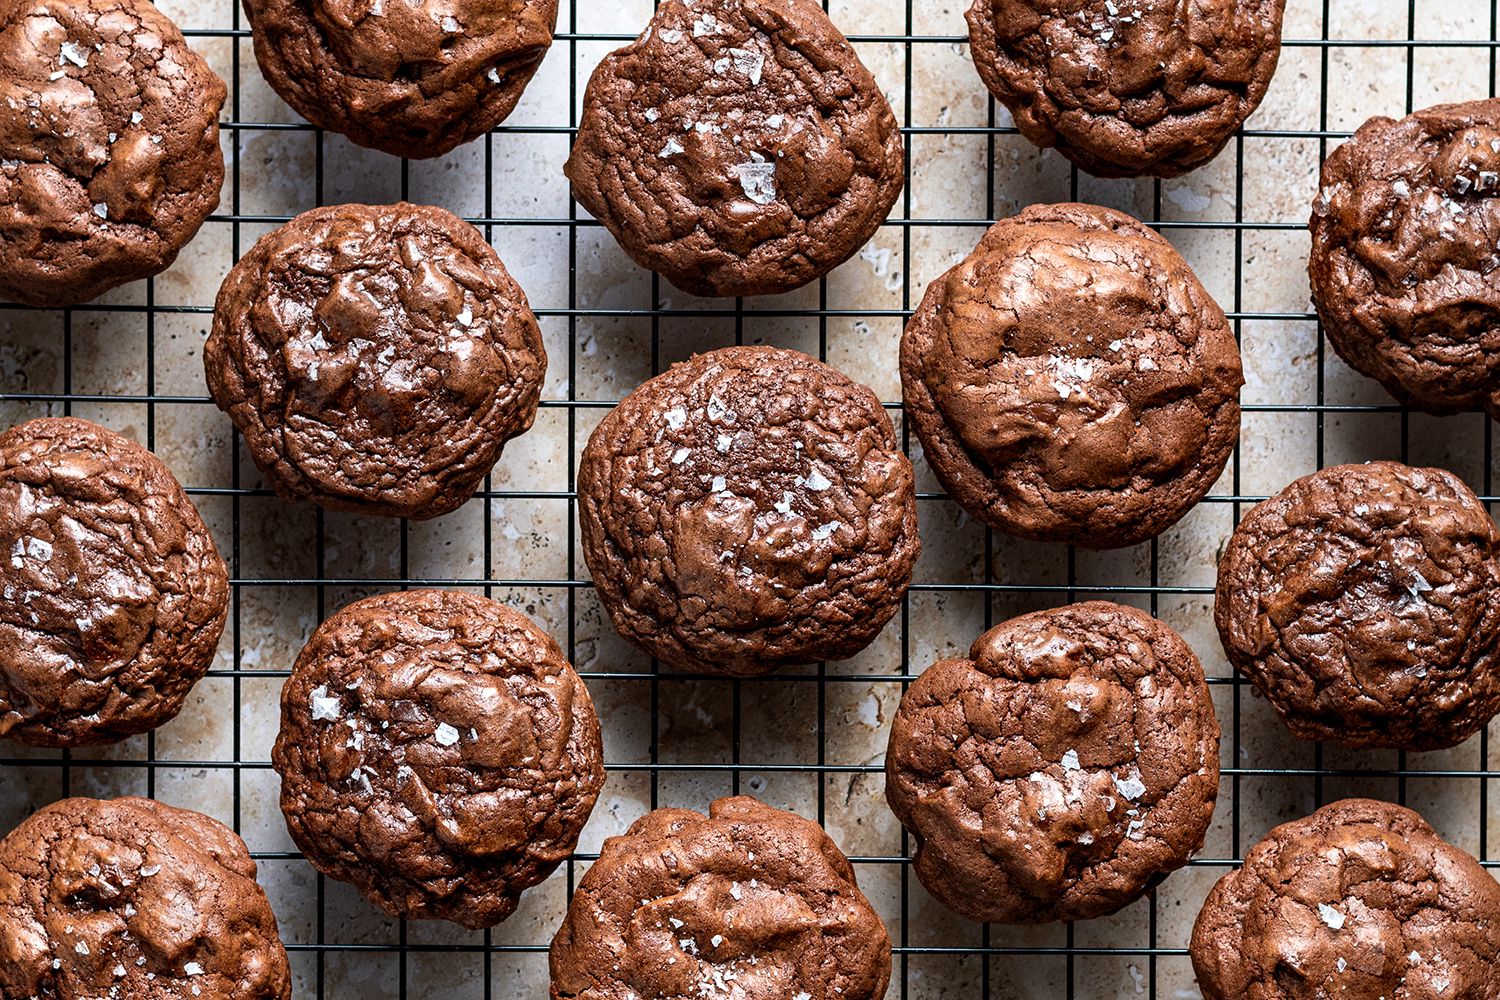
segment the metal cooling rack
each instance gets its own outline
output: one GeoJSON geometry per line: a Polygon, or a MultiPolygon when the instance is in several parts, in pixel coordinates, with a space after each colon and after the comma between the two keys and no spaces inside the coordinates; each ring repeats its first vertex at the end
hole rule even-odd
{"type": "MultiPolygon", "coordinates": [[[[581,441],[580,414],[610,407],[616,400],[577,398],[579,325],[582,318],[643,317],[650,321],[653,371],[662,368],[661,322],[668,317],[731,318],[736,342],[744,342],[767,317],[798,317],[817,321],[819,352],[826,357],[830,319],[906,318],[923,292],[911,282],[913,233],[924,227],[963,227],[977,237],[996,215],[996,184],[987,185],[986,219],[913,217],[911,168],[913,140],[926,136],[978,135],[987,141],[990,176],[995,173],[997,139],[1016,134],[991,100],[986,126],[942,126],[912,122],[914,58],[924,47],[966,44],[966,35],[916,34],[915,0],[908,0],[900,34],[851,34],[856,45],[899,46],[904,70],[902,124],[907,143],[907,187],[888,227],[900,233],[904,267],[898,309],[830,309],[827,281],[820,282],[817,308],[746,308],[740,300],[706,308],[597,309],[578,294],[579,233],[597,225],[571,206],[566,217],[497,217],[491,180],[498,138],[510,134],[572,136],[577,114],[551,125],[504,125],[482,141],[486,180],[484,213],[469,220],[491,237],[502,227],[544,226],[567,230],[569,276],[567,306],[535,311],[568,329],[567,398],[545,398],[543,409],[564,411],[570,460],[581,441]]],[[[668,800],[660,794],[663,775],[698,772],[727,773],[730,789],[739,793],[743,774],[793,772],[818,775],[818,820],[826,814],[829,782],[841,776],[881,773],[879,764],[842,762],[830,753],[825,723],[827,694],[834,683],[908,684],[923,666],[912,654],[910,596],[899,619],[901,659],[886,673],[833,673],[826,667],[730,682],[732,755],[728,762],[663,761],[660,725],[663,686],[685,677],[659,668],[582,673],[591,686],[620,683],[648,684],[652,710],[649,761],[619,761],[606,750],[611,774],[648,774],[651,805],[707,805],[668,800]],[[792,764],[741,759],[742,700],[770,682],[816,685],[818,757],[792,764]]],[[[242,754],[242,684],[287,673],[245,664],[241,596],[252,588],[313,588],[319,620],[337,605],[329,590],[354,587],[467,587],[502,596],[511,588],[555,590],[567,607],[567,633],[557,635],[572,658],[577,647],[578,594],[592,585],[576,569],[564,579],[503,579],[494,574],[492,531],[485,531],[483,575],[439,580],[411,576],[409,527],[401,525],[399,575],[361,578],[327,572],[324,516],[317,512],[317,573],[312,576],[247,575],[241,542],[247,501],[272,495],[246,484],[241,444],[236,436],[227,450],[228,486],[185,482],[196,502],[227,501],[232,538],[225,549],[235,597],[224,641],[234,663],[208,675],[229,682],[234,716],[231,753],[209,760],[161,759],[154,733],[144,743],[144,756],[88,757],[87,768],[142,770],[146,795],[154,795],[163,768],[228,774],[232,787],[231,826],[242,825],[245,777],[270,765],[242,754]]],[[[952,945],[918,942],[910,917],[917,885],[909,870],[910,839],[901,837],[901,850],[852,858],[861,869],[900,866],[899,913],[884,907],[896,947],[890,997],[955,996],[913,976],[913,965],[932,956],[981,965],[973,991],[963,996],[1103,997],[1083,984],[1091,963],[1120,957],[1136,962],[1118,995],[1194,996],[1162,987],[1159,962],[1184,962],[1186,938],[1162,939],[1157,894],[1128,913],[1148,924],[1139,945],[1094,944],[1081,927],[1067,926],[1059,944],[1017,946],[1005,928],[987,927],[952,945]],[[1048,956],[1061,963],[1056,991],[1016,992],[993,975],[1019,956],[1048,956]]],[[[94,304],[55,313],[62,350],[60,391],[0,392],[0,401],[20,418],[88,406],[92,414],[122,407],[144,410],[146,444],[155,449],[158,415],[174,407],[205,405],[207,395],[158,393],[159,317],[211,314],[211,304],[162,305],[154,281],[146,283],[143,304],[94,304]],[[75,321],[91,314],[129,314],[144,317],[144,357],[119,360],[144,368],[144,393],[75,393],[75,321]]],[[[1486,52],[1490,73],[1471,95],[1495,94],[1500,0],[1488,5],[1486,38],[1418,38],[1418,0],[1388,0],[1392,18],[1405,18],[1405,38],[1378,40],[1328,36],[1333,0],[1308,0],[1303,7],[1321,5],[1321,36],[1286,38],[1284,47],[1317,51],[1319,114],[1300,129],[1246,128],[1222,154],[1236,163],[1233,221],[1163,220],[1163,184],[1155,181],[1149,222],[1164,231],[1218,230],[1234,244],[1234,289],[1225,307],[1238,336],[1253,321],[1316,323],[1313,312],[1246,311],[1244,267],[1247,233],[1303,229],[1302,224],[1244,217],[1246,142],[1294,139],[1317,141],[1323,156],[1349,132],[1329,130],[1329,65],[1336,54],[1391,50],[1406,63],[1406,113],[1414,108],[1416,55],[1426,49],[1468,49],[1486,52]]],[[[1309,767],[1242,767],[1246,686],[1227,674],[1209,682],[1229,689],[1219,821],[1228,825],[1228,852],[1209,850],[1191,864],[1217,873],[1238,863],[1257,835],[1244,831],[1242,785],[1254,779],[1311,782],[1318,804],[1350,780],[1394,781],[1394,799],[1406,802],[1409,781],[1438,779],[1456,795],[1475,799],[1480,858],[1492,869],[1500,866],[1490,855],[1490,785],[1500,774],[1491,764],[1488,732],[1465,749],[1470,766],[1415,767],[1400,753],[1391,767],[1353,768],[1328,765],[1319,745],[1309,767]]],[[[483,978],[474,991],[485,998],[518,996],[492,956],[545,953],[552,928],[524,942],[498,942],[492,932],[450,944],[396,923],[392,941],[335,944],[325,907],[326,883],[318,876],[311,939],[288,936],[287,947],[315,997],[335,997],[324,968],[329,955],[351,952],[396,956],[398,980],[391,992],[403,1000],[431,995],[410,973],[419,955],[483,955],[483,978]]],[[[1212,587],[1171,584],[1163,575],[1158,541],[1150,543],[1146,584],[1081,569],[1077,552],[1065,552],[1066,572],[1054,583],[1000,582],[993,573],[998,539],[986,533],[983,582],[929,581],[914,584],[912,593],[966,593],[983,597],[985,626],[1006,616],[1006,602],[1027,596],[1045,605],[1102,595],[1142,603],[1155,613],[1165,599],[1210,596],[1212,587]]],[[[242,180],[257,165],[242,161],[243,139],[257,132],[316,131],[316,190],[324,204],[325,136],[306,125],[251,120],[242,111],[242,71],[249,63],[248,36],[238,4],[233,4],[229,28],[185,28],[195,45],[224,38],[232,50],[224,129],[229,157],[225,200],[208,225],[229,227],[234,260],[252,240],[242,229],[280,224],[289,217],[242,212],[242,180]]],[[[1316,396],[1290,404],[1246,404],[1245,414],[1307,414],[1315,427],[1317,465],[1324,466],[1326,424],[1346,414],[1399,413],[1399,458],[1409,455],[1412,417],[1395,404],[1330,402],[1326,391],[1327,346],[1318,336],[1316,396]]],[[[62,796],[75,791],[74,771],[85,764],[69,752],[25,754],[7,745],[0,748],[0,800],[26,771],[55,771],[62,796]]],[[[548,60],[569,59],[569,108],[576,108],[586,76],[579,69],[580,44],[629,42],[631,35],[583,32],[576,9],[565,15],[548,60]]],[[[564,490],[498,489],[489,480],[477,496],[489,526],[495,501],[551,501],[568,505],[567,565],[578,567],[572,468],[564,490]]],[[[1210,495],[1204,504],[1231,506],[1233,520],[1264,496],[1243,494],[1238,447],[1227,492],[1210,495]]],[[[1494,510],[1493,424],[1484,422],[1482,495],[1494,510]]],[[[571,892],[590,854],[579,853],[554,875],[571,892]]],[[[295,852],[257,851],[261,865],[299,861],[295,852]]],[[[940,493],[919,493],[925,511],[947,501],[940,493]]],[[[662,303],[663,282],[651,278],[652,303],[662,303]]],[[[401,163],[401,195],[410,189],[409,163],[401,163]]],[[[24,309],[0,305],[0,323],[24,309]]],[[[1072,171],[1071,193],[1078,198],[1081,178],[1072,171]]],[[[899,420],[899,400],[886,401],[899,420]]]]}

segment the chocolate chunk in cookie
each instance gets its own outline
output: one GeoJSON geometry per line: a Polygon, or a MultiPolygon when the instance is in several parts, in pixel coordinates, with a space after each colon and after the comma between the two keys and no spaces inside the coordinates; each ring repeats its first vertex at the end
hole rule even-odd
{"type": "Polygon", "coordinates": [[[475,594],[410,590],[358,600],[324,622],[301,653],[282,692],[282,722],[271,761],[282,778],[281,805],[291,835],[311,863],[324,874],[353,884],[365,897],[393,916],[409,919],[444,919],[475,929],[493,926],[513,913],[523,891],[542,882],[573,849],[604,782],[600,728],[589,693],[554,641],[521,613],[475,594]]]}
{"type": "Polygon", "coordinates": [[[1224,468],[1238,438],[1242,371],[1238,349],[1227,319],[1180,255],[1159,235],[1123,213],[1091,205],[1036,205],[992,227],[969,257],[930,285],[901,342],[901,373],[907,412],[934,473],[957,502],[979,519],[1010,535],[1095,548],[1127,546],[1152,538],[1179,520],[1208,492],[1224,468]]]}
{"type": "Polygon", "coordinates": [[[256,867],[243,841],[233,831],[207,816],[140,798],[69,798],[43,808],[0,841],[0,998],[114,998],[140,1000],[290,1000],[292,992],[287,960],[267,898],[255,881],[256,867]]]}
{"type": "Polygon", "coordinates": [[[1278,495],[1254,507],[1239,524],[1220,561],[1214,615],[1227,657],[1270,702],[1297,737],[1352,745],[1427,751],[1457,745],[1482,728],[1500,709],[1500,537],[1485,507],[1462,481],[1446,471],[1381,462],[1333,467],[1295,481],[1278,495]]]}
{"type": "Polygon", "coordinates": [[[652,655],[683,669],[745,676],[788,665],[851,656],[868,645],[900,608],[919,549],[913,473],[879,401],[870,390],[804,353],[766,347],[734,347],[698,356],[643,384],[606,416],[591,436],[579,466],[578,486],[584,554],[601,600],[620,634],[652,655]]]}
{"type": "Polygon", "coordinates": [[[1278,63],[1285,0],[1075,0],[975,0],[968,13],[972,58],[987,88],[1012,112],[1017,128],[1038,147],[1053,147],[1082,169],[1101,177],[1177,176],[1213,160],[1263,100],[1278,63]]]}
{"type": "Polygon", "coordinates": [[[0,0],[0,300],[57,308],[87,301],[123,283],[150,277],[168,268],[217,205],[225,168],[218,140],[218,116],[226,97],[226,86],[188,46],[178,28],[146,0],[0,0]]]}
{"type": "Polygon", "coordinates": [[[206,526],[171,472],[149,451],[115,432],[75,418],[42,418],[0,433],[0,705],[0,735],[31,745],[65,747],[114,742],[152,729],[177,716],[189,691],[211,666],[228,612],[228,575],[206,526]]]}
{"type": "Polygon", "coordinates": [[[1314,302],[1331,344],[1348,365],[1377,380],[1401,402],[1436,414],[1482,409],[1500,420],[1500,255],[1496,251],[1496,235],[1500,230],[1500,99],[1427,108],[1399,121],[1372,118],[1326,160],[1310,224],[1313,237],[1309,266],[1314,302]]]}
{"type": "Polygon", "coordinates": [[[903,185],[904,154],[894,114],[876,82],[816,0],[666,0],[640,39],[604,59],[588,83],[580,128],[566,169],[576,199],[609,229],[635,261],[693,295],[746,296],[786,292],[820,278],[859,251],[883,223],[903,185]]]}
{"type": "Polygon", "coordinates": [[[1350,798],[1324,807],[1309,817],[1279,826],[1249,852],[1242,867],[1222,877],[1208,898],[1192,934],[1191,957],[1205,1000],[1319,1000],[1334,997],[1362,1000],[1442,999],[1487,1000],[1500,995],[1500,884],[1470,855],[1446,843],[1416,812],[1388,803],[1350,798]]]}
{"type": "Polygon", "coordinates": [[[244,436],[249,453],[270,485],[283,497],[310,499],[329,509],[421,519],[452,512],[471,497],[499,457],[506,441],[530,428],[535,416],[547,360],[539,329],[524,294],[479,232],[441,208],[403,204],[387,206],[344,205],[310,210],[258,241],[231,271],[219,293],[203,358],[210,392],[244,436]]]}
{"type": "Polygon", "coordinates": [[[606,840],[600,857],[580,881],[565,920],[551,943],[551,1000],[620,1000],[638,997],[732,997],[736,1000],[882,1000],[890,978],[891,946],[884,924],[858,889],[852,865],[818,824],[744,796],[714,801],[708,816],[686,809],[658,809],[637,820],[625,835],[606,840]]]}
{"type": "Polygon", "coordinates": [[[895,815],[916,839],[915,873],[937,900],[970,920],[1019,924],[1089,919],[1113,913],[1142,896],[1202,847],[1217,795],[1219,729],[1202,666],[1188,645],[1172,630],[1138,609],[1105,602],[1091,602],[1025,615],[993,628],[974,643],[967,659],[943,660],[924,671],[903,697],[892,728],[886,763],[886,794],[895,815]]]}
{"type": "Polygon", "coordinates": [[[316,126],[343,134],[357,144],[399,156],[417,158],[437,157],[490,131],[511,113],[551,45],[557,17],[557,0],[245,0],[257,61],[267,82],[296,111],[316,126]]]}

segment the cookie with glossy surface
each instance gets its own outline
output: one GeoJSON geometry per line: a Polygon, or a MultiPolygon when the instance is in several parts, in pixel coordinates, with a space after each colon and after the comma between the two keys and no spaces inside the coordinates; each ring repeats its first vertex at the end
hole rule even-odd
{"type": "Polygon", "coordinates": [[[280,805],[293,839],[318,871],[351,884],[388,914],[407,919],[444,919],[475,929],[493,926],[513,913],[523,891],[543,881],[573,849],[604,782],[600,726],[587,690],[553,639],[518,611],[475,594],[422,590],[383,594],[356,602],[324,621],[304,648],[281,694],[281,725],[271,760],[282,780],[280,805]]]}

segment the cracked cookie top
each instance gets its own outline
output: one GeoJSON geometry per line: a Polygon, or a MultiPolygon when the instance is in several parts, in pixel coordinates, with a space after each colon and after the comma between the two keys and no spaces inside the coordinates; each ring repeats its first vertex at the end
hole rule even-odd
{"type": "Polygon", "coordinates": [[[1284,0],[984,0],[975,0],[967,15],[973,60],[987,88],[1012,111],[1017,128],[1039,147],[1054,147],[1078,166],[1100,177],[1177,176],[1214,159],[1264,98],[1279,60],[1284,0]]]}
{"type": "Polygon", "coordinates": [[[708,997],[732,997],[736,1000],[882,1000],[892,969],[890,942],[883,923],[858,888],[851,864],[818,824],[745,796],[714,801],[707,816],[686,809],[658,809],[637,820],[624,836],[607,839],[599,859],[584,876],[550,948],[551,1000],[697,1000],[708,997]]]}
{"type": "Polygon", "coordinates": [[[635,260],[693,295],[744,296],[785,292],[817,279],[852,256],[882,225],[903,185],[904,155],[896,120],[884,95],[849,43],[814,0],[666,0],[638,41],[606,57],[588,83],[581,126],[566,169],[576,199],[606,226],[635,260]]]}
{"type": "Polygon", "coordinates": [[[1297,737],[1363,746],[1429,751],[1459,744],[1485,725],[1500,709],[1500,536],[1485,507],[1463,482],[1447,471],[1379,462],[1328,468],[1298,480],[1245,515],[1220,559],[1214,616],[1227,657],[1270,702],[1297,737]]]}
{"type": "Polygon", "coordinates": [[[41,418],[0,433],[0,716],[0,734],[27,744],[63,747],[113,742],[153,729],[179,714],[188,692],[210,667],[227,616],[228,574],[205,525],[171,472],[149,451],[115,432],[77,418],[41,418]]]}
{"type": "Polygon", "coordinates": [[[256,59],[267,81],[288,104],[311,123],[342,134],[359,145],[409,158],[438,157],[494,128],[511,113],[551,45],[557,14],[557,0],[246,0],[245,9],[251,25],[256,59]]]}
{"type": "Polygon", "coordinates": [[[919,550],[913,473],[880,402],[870,390],[804,353],[768,347],[736,347],[713,351],[679,364],[630,393],[593,431],[579,466],[578,485],[584,553],[597,590],[621,635],[677,668],[740,675],[762,673],[785,665],[851,656],[867,645],[899,610],[919,550]]]}
{"type": "Polygon", "coordinates": [[[925,887],[949,908],[975,921],[1017,923],[1091,919],[1114,912],[1139,898],[1202,847],[1219,788],[1219,729],[1202,666],[1178,634],[1140,610],[1107,602],[1092,602],[1022,616],[993,628],[974,643],[967,659],[943,660],[924,671],[905,694],[894,720],[886,760],[887,796],[895,815],[916,839],[915,871],[925,887]]]}
{"type": "Polygon", "coordinates": [[[267,898],[255,881],[256,867],[240,837],[211,817],[140,798],[69,798],[43,808],[0,841],[0,997],[45,1000],[68,997],[119,998],[123,1000],[291,1000],[291,984],[287,960],[267,898]]]}
{"type": "Polygon", "coordinates": [[[1314,244],[1308,263],[1314,301],[1333,347],[1353,368],[1377,380],[1400,401],[1437,414],[1482,409],[1500,420],[1500,135],[1500,99],[1427,108],[1399,121],[1381,117],[1370,119],[1326,160],[1310,223],[1314,244]]]}
{"type": "Polygon", "coordinates": [[[1416,812],[1388,803],[1350,798],[1324,807],[1311,816],[1277,827],[1249,852],[1242,867],[1224,876],[1211,892],[1196,922],[1190,955],[1205,1000],[1316,1000],[1335,996],[1352,1000],[1481,1000],[1500,995],[1500,885],[1472,856],[1444,842],[1416,812]]]}
{"type": "Polygon", "coordinates": [[[235,265],[220,290],[203,359],[210,393],[244,436],[250,454],[272,487],[287,498],[307,498],[331,509],[423,519],[451,512],[469,499],[498,459],[506,441],[530,428],[535,416],[547,361],[540,331],[523,293],[478,231],[441,208],[400,204],[388,206],[342,205],[311,210],[264,237],[235,265]]]}
{"type": "Polygon", "coordinates": [[[0,299],[56,308],[87,301],[120,284],[152,276],[166,269],[218,204],[224,168],[218,141],[218,119],[227,87],[187,45],[178,28],[146,0],[0,0],[0,299]]]}
{"type": "Polygon", "coordinates": [[[999,530],[1022,537],[1102,549],[1149,540],[1179,520],[1211,489],[1239,439],[1240,354],[1225,316],[1175,249],[1162,237],[1124,213],[1085,204],[1034,205],[991,228],[968,258],[931,284],[902,338],[900,363],[906,409],[930,465],[949,493],[969,512],[999,530]]]}
{"type": "Polygon", "coordinates": [[[543,881],[573,849],[604,782],[600,728],[588,691],[552,638],[518,611],[477,595],[442,591],[407,591],[374,596],[347,606],[322,624],[302,652],[282,692],[281,726],[271,760],[282,778],[281,807],[292,837],[318,871],[349,883],[390,915],[410,919],[446,919],[474,929],[492,926],[512,914],[523,891],[543,881]]]}

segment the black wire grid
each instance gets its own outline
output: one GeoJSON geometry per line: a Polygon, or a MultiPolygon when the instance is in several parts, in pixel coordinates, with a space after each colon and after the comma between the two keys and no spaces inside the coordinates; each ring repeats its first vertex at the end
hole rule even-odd
{"type": "MultiPolygon", "coordinates": [[[[786,300],[673,303],[673,290],[651,275],[645,307],[604,306],[579,271],[595,243],[616,254],[607,236],[569,201],[566,215],[496,215],[496,168],[524,142],[554,135],[557,173],[592,60],[634,36],[581,30],[593,15],[566,8],[548,64],[565,61],[567,121],[503,125],[464,155],[483,157],[483,208],[469,219],[498,244],[528,228],[566,234],[566,302],[532,301],[548,333],[553,375],[537,430],[567,442],[540,484],[497,471],[465,511],[483,538],[471,573],[422,573],[431,536],[401,522],[361,522],[275,501],[194,379],[216,282],[195,282],[190,303],[160,302],[162,277],[96,304],[50,313],[0,306],[0,373],[7,420],[70,412],[131,428],[168,458],[213,527],[230,569],[235,597],[220,659],[185,714],[212,721],[218,738],[158,748],[158,733],[88,754],[0,747],[0,814],[14,821],[58,796],[134,792],[206,809],[245,833],[273,897],[303,997],[513,997],[544,994],[545,951],[556,922],[600,839],[596,835],[502,927],[481,934],[382,920],[340,885],[316,876],[277,834],[276,787],[266,753],[278,689],[303,635],[284,635],[278,663],[248,654],[262,629],[246,609],[283,601],[294,634],[363,592],[419,586],[478,588],[542,617],[582,669],[605,718],[610,780],[592,824],[616,833],[648,805],[706,806],[713,794],[752,792],[837,822],[867,890],[888,921],[896,951],[890,997],[1194,997],[1186,933],[1204,893],[1272,825],[1351,792],[1412,803],[1491,868],[1490,782],[1500,779],[1488,732],[1446,755],[1358,754],[1291,741],[1221,660],[1207,620],[1215,552],[1168,535],[1121,556],[1107,557],[997,538],[958,515],[919,463],[921,521],[928,550],[901,615],[881,643],[858,660],[740,681],[698,680],[631,656],[602,622],[577,548],[573,465],[590,427],[617,399],[579,395],[581,370],[612,323],[649,338],[651,373],[687,353],[728,342],[784,341],[840,362],[840,330],[893,339],[925,287],[912,277],[915,251],[928,280],[947,266],[920,238],[947,229],[942,246],[962,253],[1011,201],[1004,198],[1015,156],[1060,178],[1059,197],[1115,203],[1145,217],[1193,256],[1194,239],[1223,241],[1234,275],[1198,270],[1222,301],[1254,369],[1257,350],[1288,331],[1303,331],[1313,376],[1293,402],[1260,401],[1247,389],[1243,443],[1218,490],[1193,514],[1224,538],[1246,508],[1295,476],[1341,460],[1384,457],[1456,467],[1494,507],[1492,424],[1478,416],[1440,421],[1409,414],[1357,380],[1352,400],[1310,310],[1253,310],[1259,275],[1248,268],[1279,239],[1302,267],[1304,219],[1245,217],[1258,152],[1286,143],[1325,155],[1352,127],[1329,112],[1334,96],[1366,115],[1407,113],[1420,103],[1419,66],[1441,87],[1445,74],[1469,73],[1457,97],[1494,95],[1500,2],[1385,0],[1393,38],[1341,38],[1334,0],[1291,0],[1282,68],[1272,90],[1317,88],[1317,117],[1297,128],[1245,128],[1220,158],[1232,218],[1175,218],[1162,181],[1098,183],[1024,143],[992,100],[982,125],[913,119],[919,69],[931,53],[967,57],[958,4],[939,13],[885,0],[885,33],[859,33],[869,8],[832,9],[873,63],[903,122],[909,183],[882,238],[901,247],[885,309],[843,305],[829,280],[786,300]],[[979,630],[1020,611],[1100,596],[1145,606],[1187,633],[1208,667],[1224,732],[1220,807],[1204,853],[1142,902],[1105,921],[1021,931],[968,924],[944,914],[909,873],[910,840],[877,808],[859,815],[849,803],[880,801],[879,753],[851,752],[840,738],[846,691],[885,691],[875,710],[884,723],[905,685],[939,652],[965,648],[979,630]],[[988,169],[980,218],[924,217],[910,166],[964,148],[988,169]],[[559,508],[561,573],[502,574],[499,504],[559,508]],[[1329,91],[1347,73],[1342,61],[1405,72],[1405,108],[1329,91]],[[1241,462],[1245,447],[1312,438],[1310,467],[1253,476],[1241,462]],[[683,704],[727,707],[729,723],[707,721],[697,740],[673,719],[683,704]],[[391,561],[349,563],[341,549],[390,541],[391,561]],[[175,462],[189,418],[219,428],[175,462]],[[970,565],[947,564],[937,534],[958,531],[970,565]],[[797,753],[775,752],[791,719],[811,720],[797,753]],[[257,541],[266,524],[286,526],[289,556],[257,541]],[[12,330],[42,331],[40,372],[12,330]],[[1451,37],[1444,18],[1489,28],[1483,37],[1451,37]],[[1347,455],[1354,427],[1380,446],[1347,455]],[[622,789],[631,802],[610,824],[607,802],[622,789]],[[950,635],[925,634],[947,618],[966,621],[950,635]],[[1317,36],[1296,37],[1295,23],[1321,25],[1317,36]],[[96,391],[99,380],[136,391],[96,391]]],[[[317,204],[358,199],[328,192],[332,155],[366,156],[304,124],[250,111],[251,94],[262,93],[240,7],[232,2],[223,23],[185,32],[228,78],[226,197],[203,231],[228,236],[221,274],[259,234],[291,217],[248,211],[247,178],[287,167],[251,153],[257,136],[302,132],[313,147],[311,187],[317,204]]],[[[1317,179],[1312,171],[1285,183],[1306,186],[1297,204],[1311,203],[1317,179]]],[[[400,162],[400,197],[412,195],[414,165],[400,162]]],[[[887,407],[901,427],[899,399],[886,385],[887,407]]],[[[545,68],[532,88],[557,86],[545,68]]]]}

